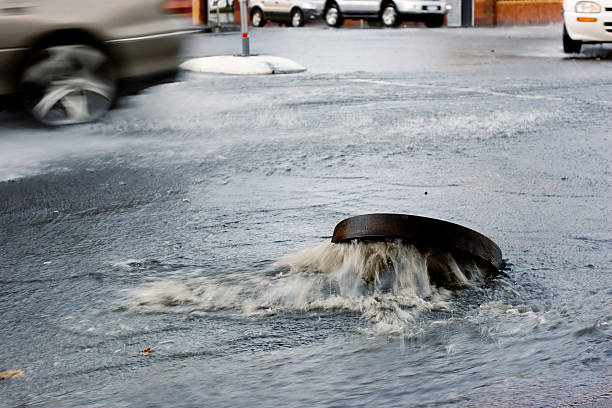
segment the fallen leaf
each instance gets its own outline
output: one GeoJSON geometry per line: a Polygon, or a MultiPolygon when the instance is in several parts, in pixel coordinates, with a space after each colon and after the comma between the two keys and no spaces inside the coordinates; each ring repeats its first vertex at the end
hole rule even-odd
{"type": "Polygon", "coordinates": [[[144,349],[139,352],[140,355],[145,356],[149,355],[153,350],[149,347],[148,347],[144,349]]]}
{"type": "Polygon", "coordinates": [[[188,198],[184,198],[182,201],[182,202],[187,203],[191,202],[190,201],[188,198]]]}
{"type": "Polygon", "coordinates": [[[18,369],[20,370],[8,371],[0,372],[0,380],[3,380],[10,377],[16,377],[21,376],[24,374],[24,370],[22,369],[18,369]]]}
{"type": "Polygon", "coordinates": [[[47,265],[52,263],[52,261],[45,261],[44,260],[43,265],[47,265]]]}

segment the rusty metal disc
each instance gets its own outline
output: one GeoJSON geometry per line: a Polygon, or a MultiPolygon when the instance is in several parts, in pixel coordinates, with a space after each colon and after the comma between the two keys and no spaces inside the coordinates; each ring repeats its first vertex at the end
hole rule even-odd
{"type": "Polygon", "coordinates": [[[485,236],[475,231],[457,224],[436,219],[412,215],[398,214],[367,214],[344,219],[336,225],[332,238],[333,243],[345,242],[355,239],[371,241],[377,241],[395,239],[400,239],[404,242],[426,247],[445,248],[451,251],[474,256],[496,270],[500,269],[502,265],[502,253],[499,247],[491,240],[485,236]]]}

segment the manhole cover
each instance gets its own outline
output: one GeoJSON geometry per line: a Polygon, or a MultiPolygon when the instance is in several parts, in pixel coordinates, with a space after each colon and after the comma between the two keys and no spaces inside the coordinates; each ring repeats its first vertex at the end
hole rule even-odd
{"type": "Polygon", "coordinates": [[[367,241],[401,240],[406,243],[410,243],[420,247],[440,249],[445,249],[460,256],[471,256],[488,268],[498,272],[502,265],[502,253],[499,247],[491,240],[485,236],[475,231],[457,224],[436,219],[412,215],[400,214],[366,214],[345,219],[336,225],[332,238],[333,243],[345,242],[357,239],[367,241]]]}

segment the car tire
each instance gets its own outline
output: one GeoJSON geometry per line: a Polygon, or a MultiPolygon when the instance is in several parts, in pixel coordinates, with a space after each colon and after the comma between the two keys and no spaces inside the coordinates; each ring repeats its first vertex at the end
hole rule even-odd
{"type": "Polygon", "coordinates": [[[393,3],[386,3],[382,8],[380,15],[380,19],[384,27],[395,27],[399,24],[400,18],[399,20],[399,15],[395,6],[393,3]]]}
{"type": "Polygon", "coordinates": [[[568,33],[565,24],[563,27],[563,48],[565,53],[570,54],[576,54],[580,53],[582,45],[582,42],[571,39],[571,38],[568,33]]]}
{"type": "Polygon", "coordinates": [[[262,27],[265,25],[266,21],[263,14],[262,10],[258,8],[254,8],[251,12],[251,24],[255,27],[262,27]]]}
{"type": "Polygon", "coordinates": [[[343,23],[343,18],[339,8],[336,3],[331,3],[325,11],[324,17],[326,24],[330,27],[334,27],[339,28],[343,23]]]}
{"type": "Polygon", "coordinates": [[[47,47],[34,52],[26,64],[21,77],[19,86],[22,101],[27,111],[38,121],[49,126],[55,126],[89,122],[102,117],[114,103],[117,93],[117,79],[112,61],[103,51],[90,45],[60,45],[47,47]]]}
{"type": "Polygon", "coordinates": [[[430,16],[425,22],[426,27],[431,28],[441,28],[444,23],[444,15],[433,15],[435,16],[430,16]]]}
{"type": "Polygon", "coordinates": [[[291,16],[291,26],[294,27],[300,27],[304,26],[304,16],[301,10],[296,8],[292,11],[291,16]]]}

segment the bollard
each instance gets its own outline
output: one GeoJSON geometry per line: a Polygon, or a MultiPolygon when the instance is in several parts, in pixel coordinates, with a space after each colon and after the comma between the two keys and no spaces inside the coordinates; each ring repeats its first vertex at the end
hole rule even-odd
{"type": "Polygon", "coordinates": [[[192,0],[192,21],[193,25],[198,25],[201,23],[200,18],[200,1],[198,0],[192,0]]]}
{"type": "Polygon", "coordinates": [[[246,0],[240,0],[240,15],[241,21],[242,43],[242,57],[250,56],[249,44],[248,31],[248,24],[247,11],[246,0]]]}

